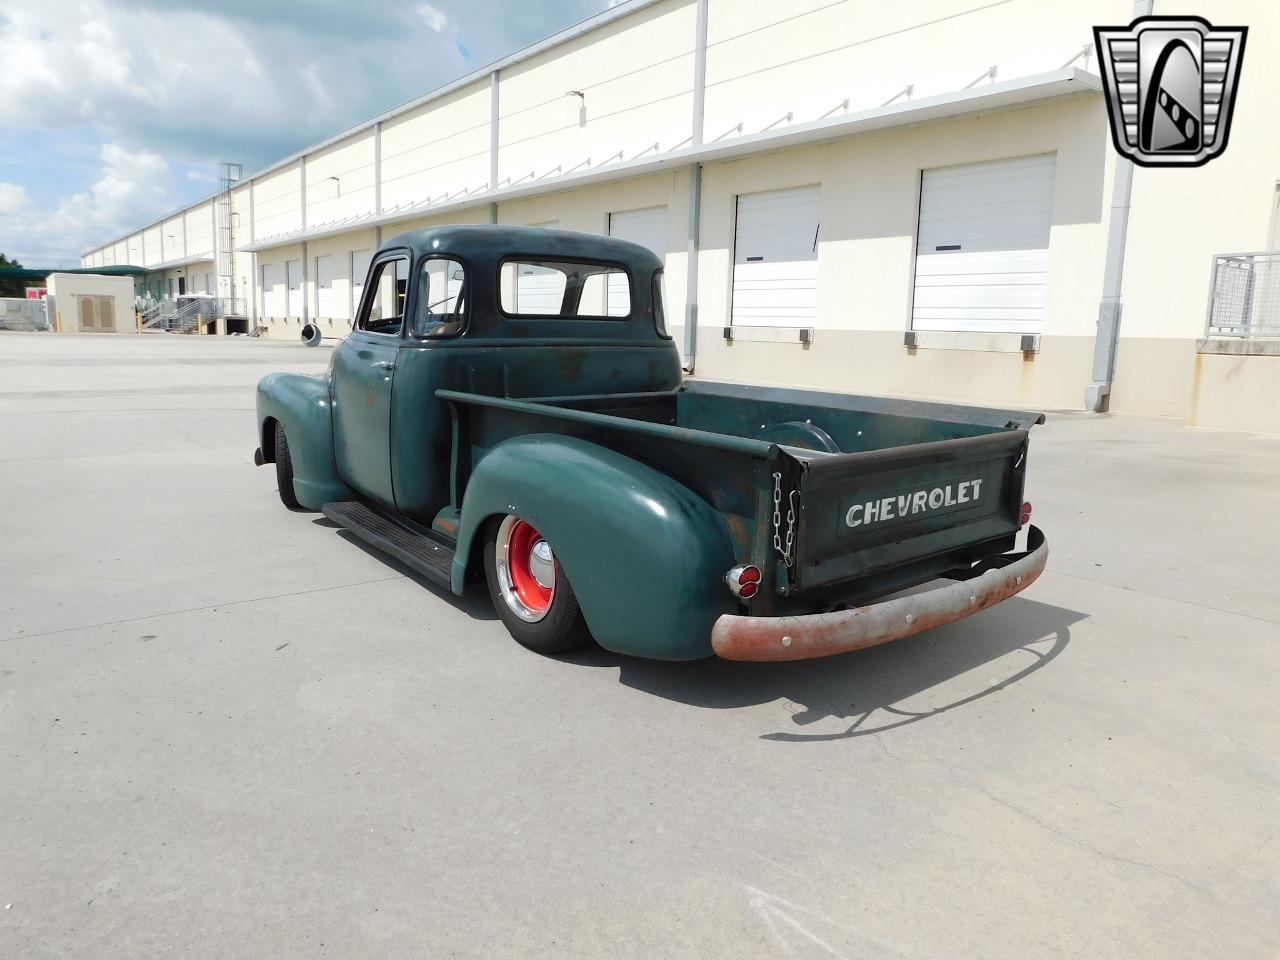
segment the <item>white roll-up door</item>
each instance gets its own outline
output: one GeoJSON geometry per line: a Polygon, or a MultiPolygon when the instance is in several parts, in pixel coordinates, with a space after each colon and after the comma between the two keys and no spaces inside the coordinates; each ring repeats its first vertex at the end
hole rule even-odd
{"type": "Polygon", "coordinates": [[[1056,157],[1044,155],[924,171],[922,180],[912,324],[915,330],[1039,333],[1043,325],[1056,157]]]}
{"type": "Polygon", "coordinates": [[[302,266],[300,260],[288,260],[286,264],[287,292],[287,317],[292,318],[300,318],[303,313],[302,266]]]}
{"type": "Polygon", "coordinates": [[[556,315],[560,313],[564,297],[566,277],[560,270],[540,266],[530,263],[517,263],[508,265],[515,270],[514,299],[509,312],[526,315],[556,315]]]}
{"type": "MultiPolygon", "coordinates": [[[[621,239],[641,245],[652,251],[665,263],[668,223],[666,205],[644,209],[609,213],[609,236],[621,239]]],[[[626,286],[627,278],[624,274],[617,273],[609,275],[608,301],[608,315],[624,316],[630,313],[630,296],[626,286]]]]}
{"type": "Polygon", "coordinates": [[[665,262],[665,256],[667,244],[667,206],[660,206],[644,209],[609,213],[609,236],[636,243],[649,249],[665,262]]]}
{"type": "MultiPolygon", "coordinates": [[[[558,315],[561,309],[565,283],[565,275],[556,269],[538,267],[532,264],[522,263],[504,265],[503,270],[506,275],[502,280],[503,309],[513,314],[534,315],[558,315]]],[[[528,224],[532,227],[544,229],[559,229],[559,219],[554,219],[528,224]]]]}
{"type": "Polygon", "coordinates": [[[358,311],[372,257],[372,250],[362,249],[351,252],[351,272],[350,276],[351,294],[351,310],[350,317],[354,319],[358,311]]]}
{"type": "Polygon", "coordinates": [[[316,297],[316,318],[333,318],[333,283],[334,275],[333,258],[329,255],[315,257],[316,297]]]}
{"type": "Polygon", "coordinates": [[[737,201],[733,279],[732,324],[745,326],[812,327],[816,317],[817,289],[817,248],[820,223],[821,192],[818,186],[738,196],[737,201]]]}
{"type": "Polygon", "coordinates": [[[263,264],[261,268],[262,312],[265,317],[274,318],[283,317],[281,297],[281,292],[278,286],[278,267],[273,264],[263,264]]]}

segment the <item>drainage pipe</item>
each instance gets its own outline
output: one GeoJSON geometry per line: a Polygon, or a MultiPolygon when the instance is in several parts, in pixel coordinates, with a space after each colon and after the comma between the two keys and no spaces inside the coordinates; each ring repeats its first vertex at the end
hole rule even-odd
{"type": "MultiPolygon", "coordinates": [[[[1102,296],[1099,307],[1093,360],[1092,381],[1086,392],[1084,407],[1091,412],[1106,412],[1109,408],[1109,399],[1114,379],[1122,312],[1121,293],[1134,168],[1133,162],[1124,157],[1116,156],[1115,164],[1102,296]]],[[[1133,8],[1134,18],[1151,15],[1154,0],[1135,0],[1133,8]]],[[[1099,61],[1108,51],[1098,50],[1099,61]]]]}

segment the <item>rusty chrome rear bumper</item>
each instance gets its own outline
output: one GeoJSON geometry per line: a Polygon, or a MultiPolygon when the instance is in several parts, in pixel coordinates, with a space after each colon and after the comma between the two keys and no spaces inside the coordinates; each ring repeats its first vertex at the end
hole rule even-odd
{"type": "Polygon", "coordinates": [[[1033,526],[1028,529],[1027,551],[999,555],[991,560],[1009,560],[1002,566],[989,568],[970,579],[960,580],[934,590],[840,611],[797,616],[769,617],[722,615],[712,629],[712,644],[715,654],[724,659],[756,662],[807,659],[849,652],[907,637],[925,630],[965,618],[1021,592],[1038,578],[1047,563],[1048,547],[1042,530],[1033,526]]]}

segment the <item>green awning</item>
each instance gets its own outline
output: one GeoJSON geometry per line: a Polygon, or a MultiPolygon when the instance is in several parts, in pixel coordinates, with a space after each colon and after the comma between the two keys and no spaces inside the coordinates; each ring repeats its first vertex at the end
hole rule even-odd
{"type": "Polygon", "coordinates": [[[129,276],[136,277],[145,276],[148,271],[142,267],[127,265],[114,265],[100,267],[86,268],[0,268],[0,280],[6,279],[36,281],[43,281],[52,273],[87,274],[114,276],[129,276]]]}

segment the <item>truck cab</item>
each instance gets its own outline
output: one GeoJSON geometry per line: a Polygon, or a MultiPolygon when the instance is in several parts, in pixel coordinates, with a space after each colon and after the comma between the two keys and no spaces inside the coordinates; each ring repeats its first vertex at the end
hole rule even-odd
{"type": "MultiPolygon", "coordinates": [[[[508,226],[451,226],[402,234],[385,244],[371,263],[352,332],[335,347],[326,375],[271,374],[258,387],[259,463],[275,463],[281,500],[292,509],[316,509],[375,546],[460,593],[469,577],[484,576],[499,614],[518,641],[543,653],[557,653],[593,639],[613,650],[675,660],[716,654],[742,659],[790,659],[855,649],[850,633],[805,620],[951,572],[1007,590],[1006,578],[987,575],[1021,561],[1029,584],[1047,554],[1037,530],[1020,558],[1008,554],[1031,509],[1021,500],[1028,430],[1038,415],[741,385],[683,382],[678,352],[665,326],[662,261],[642,246],[594,235],[508,226]]],[[[875,642],[906,634],[894,623],[875,642]]]]}

